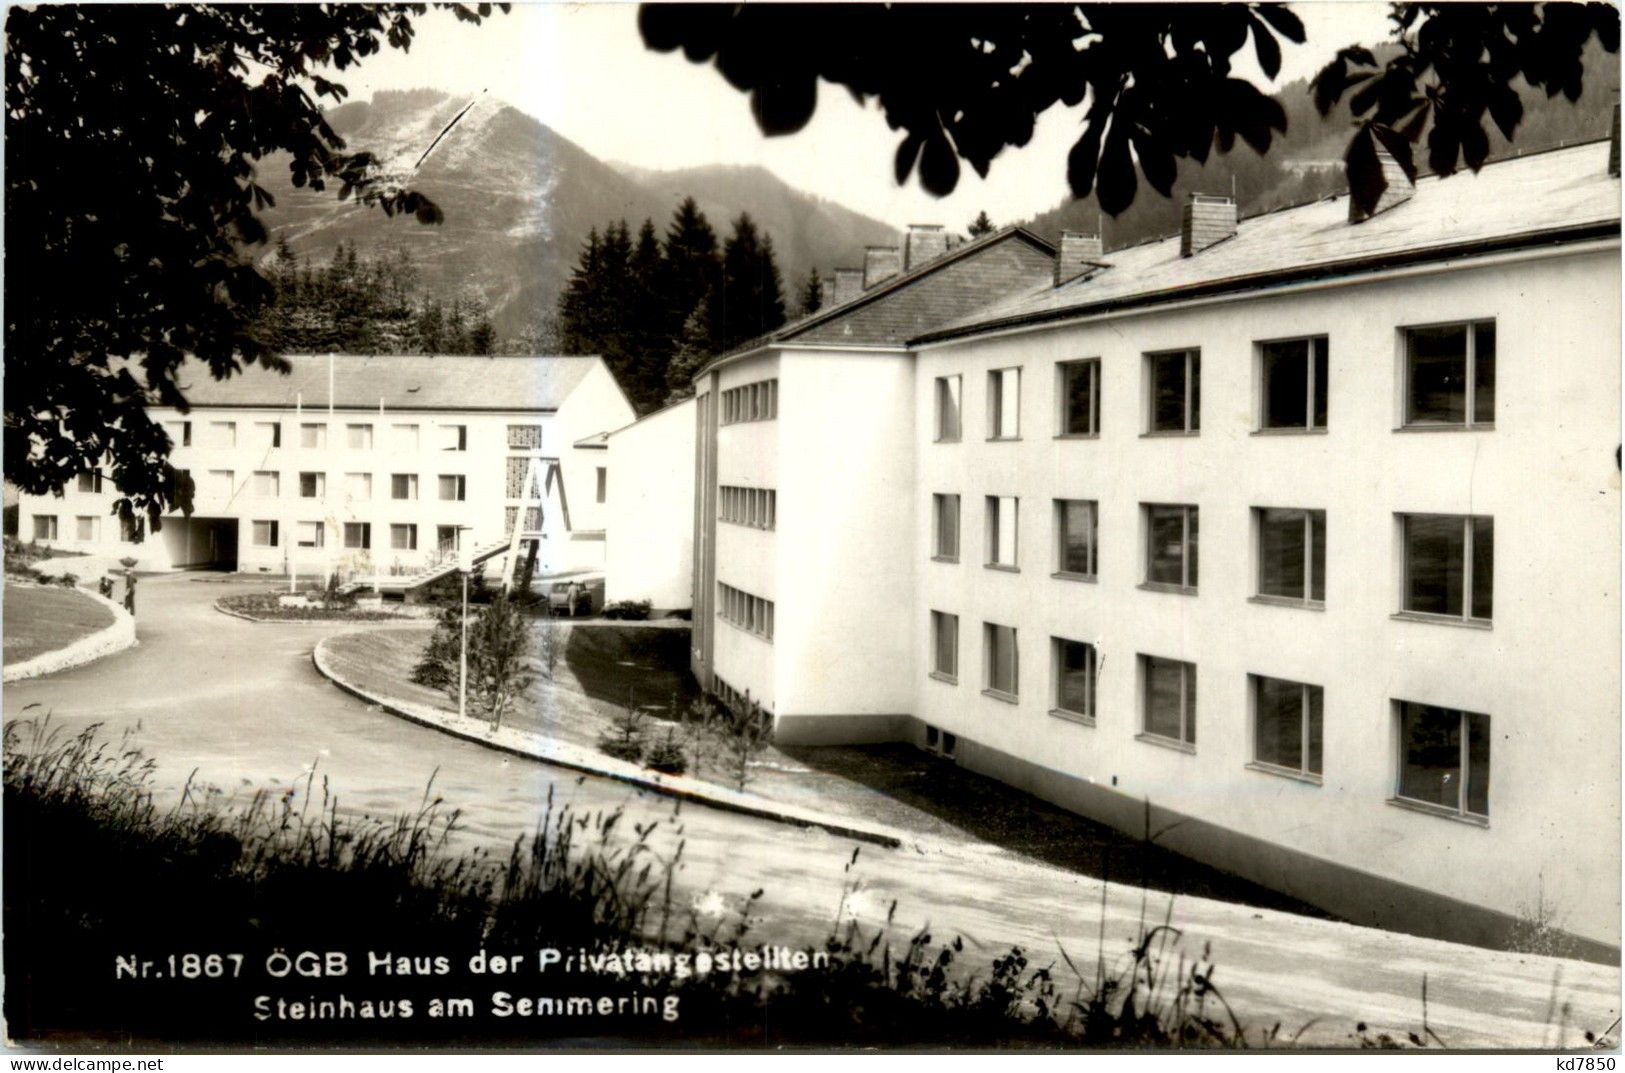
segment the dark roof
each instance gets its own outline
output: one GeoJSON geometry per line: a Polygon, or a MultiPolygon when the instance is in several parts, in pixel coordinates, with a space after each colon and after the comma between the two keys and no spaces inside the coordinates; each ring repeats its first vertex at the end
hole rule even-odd
{"type": "Polygon", "coordinates": [[[1179,235],[1107,253],[1106,268],[1057,287],[1040,286],[915,336],[910,342],[929,342],[1216,294],[1245,292],[1271,285],[1552,242],[1619,235],[1621,180],[1607,172],[1609,144],[1605,141],[1527,155],[1487,165],[1478,172],[1419,179],[1411,199],[1357,224],[1349,224],[1347,194],[1242,220],[1235,236],[1194,255],[1181,257],[1179,235]]]}
{"type": "Polygon", "coordinates": [[[874,346],[904,346],[912,336],[1015,293],[1027,293],[1040,282],[1052,279],[1054,247],[1023,227],[1011,226],[961,245],[911,270],[881,282],[844,303],[820,309],[710,359],[700,372],[723,360],[772,344],[793,342],[874,346]]]}
{"type": "MultiPolygon", "coordinates": [[[[333,355],[333,406],[346,409],[375,409],[381,405],[390,410],[506,411],[555,411],[601,358],[570,356],[383,356],[333,355]]],[[[328,407],[329,357],[324,355],[285,355],[292,370],[285,375],[254,365],[224,380],[214,380],[202,363],[190,358],[177,372],[176,381],[190,405],[202,407],[292,407],[296,401],[309,409],[328,407]]]]}

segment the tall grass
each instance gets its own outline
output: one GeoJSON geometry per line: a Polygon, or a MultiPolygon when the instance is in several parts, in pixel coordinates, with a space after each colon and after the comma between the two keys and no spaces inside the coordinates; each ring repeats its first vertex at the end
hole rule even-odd
{"type": "Polygon", "coordinates": [[[112,744],[97,726],[69,734],[44,720],[9,723],[4,731],[5,1014],[12,1037],[24,1040],[202,1043],[521,1045],[554,1040],[605,1039],[627,1046],[945,1046],[1228,1047],[1290,1043],[1276,1029],[1248,1034],[1215,983],[1212,956],[1185,957],[1171,922],[1144,922],[1129,949],[1108,956],[1103,930],[1094,967],[1080,967],[1058,943],[1054,962],[1017,947],[983,964],[967,955],[963,939],[896,931],[894,902],[883,923],[865,927],[848,910],[855,851],[827,939],[808,954],[827,956],[827,968],[805,971],[575,977],[522,975],[496,980],[467,972],[467,957],[477,951],[534,953],[547,946],[601,953],[635,948],[714,953],[776,940],[754,934],[763,890],[719,913],[683,901],[674,888],[685,848],[677,815],[638,824],[620,811],[581,814],[546,799],[532,833],[498,853],[461,844],[460,812],[428,788],[414,811],[392,818],[351,815],[326,779],[311,773],[300,785],[238,799],[190,782],[174,806],[158,806],[153,793],[154,763],[125,740],[112,744]],[[422,1012],[435,997],[473,996],[480,1014],[462,1021],[257,1019],[255,996],[323,1000],[342,994],[351,1000],[410,1001],[422,1012]],[[498,986],[517,994],[674,995],[679,1017],[620,1016],[515,1020],[488,1017],[485,999],[498,986]],[[345,952],[348,975],[269,978],[265,958],[276,951],[345,952]],[[166,956],[243,953],[240,979],[191,979],[168,975],[166,956]],[[410,957],[448,956],[448,974],[369,976],[367,951],[410,957]],[[157,978],[119,978],[118,958],[157,965],[157,978]]]}

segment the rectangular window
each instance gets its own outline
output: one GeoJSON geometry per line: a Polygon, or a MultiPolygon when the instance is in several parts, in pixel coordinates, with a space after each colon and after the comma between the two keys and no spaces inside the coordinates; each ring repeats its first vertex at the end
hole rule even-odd
{"type": "Polygon", "coordinates": [[[1483,322],[1404,329],[1405,361],[1405,425],[1428,427],[1493,427],[1495,398],[1495,322],[1483,322]]]}
{"type": "Polygon", "coordinates": [[[1460,815],[1487,818],[1490,781],[1490,716],[1469,712],[1398,701],[1399,747],[1397,798],[1422,803],[1460,815]]]}
{"type": "Polygon", "coordinates": [[[343,541],[345,549],[358,549],[365,550],[371,548],[371,528],[370,523],[348,522],[343,525],[343,541]]]}
{"type": "Polygon", "coordinates": [[[391,498],[395,500],[414,500],[418,498],[418,477],[414,474],[393,474],[391,480],[391,498]]]}
{"type": "Polygon", "coordinates": [[[1099,433],[1100,359],[1084,360],[1058,363],[1060,411],[1059,434],[1065,436],[1095,436],[1099,433]]]}
{"type": "Polygon", "coordinates": [[[1143,684],[1143,735],[1170,741],[1194,748],[1196,741],[1196,669],[1195,664],[1143,654],[1140,658],[1143,684]]]}
{"type": "Polygon", "coordinates": [[[467,426],[460,424],[448,424],[439,426],[438,433],[440,449],[447,451],[465,451],[467,447],[467,426]]]}
{"type": "Polygon", "coordinates": [[[206,495],[214,498],[231,499],[234,488],[234,470],[208,470],[206,474],[206,495]]]}
{"type": "Polygon", "coordinates": [[[935,381],[936,442],[958,442],[961,438],[961,376],[938,377],[935,381]]]}
{"type": "Polygon", "coordinates": [[[958,646],[958,616],[936,611],[931,611],[932,659],[932,674],[939,678],[957,682],[958,646]]]}
{"type": "Polygon", "coordinates": [[[1146,355],[1145,364],[1148,389],[1149,414],[1147,428],[1149,433],[1196,433],[1200,427],[1200,350],[1192,349],[1146,355]]]}
{"type": "Polygon", "coordinates": [[[1096,542],[1098,529],[1096,501],[1055,500],[1058,559],[1057,573],[1068,576],[1092,578],[1096,576],[1097,562],[1096,542]]]}
{"type": "Polygon", "coordinates": [[[93,543],[99,540],[99,516],[76,516],[76,539],[81,542],[93,543]]]}
{"type": "Polygon", "coordinates": [[[1253,759],[1256,764],[1301,774],[1318,776],[1322,774],[1322,744],[1323,688],[1318,686],[1252,674],[1251,681],[1254,716],[1254,740],[1253,759]]]}
{"type": "Polygon", "coordinates": [[[1194,506],[1148,504],[1143,507],[1146,525],[1147,541],[1146,583],[1194,591],[1198,584],[1198,508],[1194,506]]]}
{"type": "Polygon", "coordinates": [[[33,539],[37,541],[56,541],[58,533],[58,520],[56,515],[35,515],[33,521],[33,539]]]}
{"type": "Polygon", "coordinates": [[[255,422],[253,427],[254,437],[253,445],[256,449],[265,450],[281,448],[281,422],[255,422]]]}
{"type": "Polygon", "coordinates": [[[280,496],[280,474],[276,471],[255,471],[253,475],[253,490],[255,496],[265,498],[274,498],[280,496]]]}
{"type": "Polygon", "coordinates": [[[1018,542],[1018,520],[1019,500],[1014,497],[998,497],[990,496],[985,499],[987,520],[986,533],[986,565],[1013,569],[1017,568],[1018,542]]]}
{"type": "Polygon", "coordinates": [[[466,475],[440,475],[438,479],[438,499],[445,501],[464,501],[466,497],[466,475]]]}
{"type": "Polygon", "coordinates": [[[211,422],[209,428],[211,446],[218,448],[234,448],[236,444],[236,423],[232,421],[222,421],[220,422],[211,422]]]}
{"type": "Polygon", "coordinates": [[[988,439],[1017,439],[1020,434],[1019,420],[1020,410],[1020,367],[991,370],[988,375],[988,439]]]}
{"type": "Polygon", "coordinates": [[[301,498],[325,498],[325,473],[315,472],[300,472],[299,477],[299,494],[301,498]]]}
{"type": "Polygon", "coordinates": [[[172,446],[184,446],[188,447],[192,445],[192,422],[188,420],[181,420],[177,421],[167,421],[163,423],[171,441],[172,446]]]}
{"type": "Polygon", "coordinates": [[[1326,337],[1310,338],[1259,343],[1261,412],[1260,427],[1264,429],[1325,429],[1327,424],[1327,386],[1329,345],[1326,337]]]}
{"type": "Polygon", "coordinates": [[[773,638],[775,611],[774,603],[718,582],[717,614],[719,618],[771,642],[773,638]]]}
{"type": "Polygon", "coordinates": [[[984,687],[986,691],[1012,699],[1019,697],[1019,661],[1016,628],[984,622],[984,687]]]}
{"type": "Polygon", "coordinates": [[[391,548],[395,550],[417,550],[417,526],[413,524],[391,524],[390,529],[391,548]]]}
{"type": "Polygon", "coordinates": [[[1259,508],[1254,511],[1258,536],[1258,586],[1257,595],[1316,604],[1324,603],[1325,596],[1325,512],[1317,510],[1259,508]]]}
{"type": "Polygon", "coordinates": [[[86,471],[78,474],[76,486],[77,491],[83,493],[102,493],[103,477],[98,471],[86,471]]]}
{"type": "Polygon", "coordinates": [[[447,555],[455,553],[460,546],[458,526],[442,525],[436,527],[436,548],[441,555],[447,555]]]}
{"type": "Polygon", "coordinates": [[[327,427],[325,423],[301,423],[300,428],[300,447],[307,449],[326,449],[326,441],[327,427]]]}
{"type": "Polygon", "coordinates": [[[254,520],[251,524],[252,535],[251,539],[254,546],[265,547],[274,547],[278,546],[279,524],[276,520],[254,520]]]}
{"type": "Polygon", "coordinates": [[[935,559],[958,562],[959,554],[959,536],[960,496],[951,494],[933,494],[933,555],[935,559]]]}
{"type": "Polygon", "coordinates": [[[347,444],[350,449],[363,450],[371,450],[373,446],[373,425],[368,423],[350,424],[346,425],[347,437],[347,444]]]}
{"type": "Polygon", "coordinates": [[[1475,516],[1402,514],[1404,565],[1402,611],[1487,622],[1492,619],[1494,538],[1492,518],[1475,516]]]}
{"type": "Polygon", "coordinates": [[[722,391],[721,424],[725,424],[776,419],[778,410],[777,379],[769,379],[722,391]]]}
{"type": "Polygon", "coordinates": [[[345,475],[345,482],[346,494],[352,501],[369,501],[372,497],[372,473],[356,473],[352,472],[345,475]]]}
{"type": "Polygon", "coordinates": [[[325,523],[318,521],[301,521],[296,524],[296,543],[298,547],[311,548],[324,547],[325,523]]]}
{"type": "Polygon", "coordinates": [[[391,429],[391,447],[393,451],[416,452],[420,446],[419,425],[414,423],[407,424],[392,424],[391,429]]]}
{"type": "Polygon", "coordinates": [[[510,449],[521,450],[533,450],[540,449],[542,445],[542,425],[508,425],[507,430],[507,444],[510,449]]]}
{"type": "Polygon", "coordinates": [[[601,504],[606,502],[607,492],[607,471],[606,467],[596,467],[596,502],[601,504]]]}
{"type": "Polygon", "coordinates": [[[1052,638],[1052,657],[1054,669],[1054,696],[1052,700],[1053,710],[1057,713],[1077,717],[1092,724],[1095,720],[1096,654],[1094,645],[1060,638],[1052,638]]]}

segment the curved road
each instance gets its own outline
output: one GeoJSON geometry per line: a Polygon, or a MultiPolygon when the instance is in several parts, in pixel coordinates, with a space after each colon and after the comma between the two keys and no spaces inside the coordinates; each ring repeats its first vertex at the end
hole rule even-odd
{"type": "MultiPolygon", "coordinates": [[[[4,688],[6,719],[49,713],[66,731],[101,721],[114,733],[135,728],[134,742],[159,762],[159,792],[175,793],[195,768],[198,780],[231,793],[304,780],[314,763],[346,809],[388,815],[417,809],[432,775],[436,792],[462,811],[465,836],[507,842],[533,830],[550,787],[558,800],[589,810],[623,807],[642,820],[673,816],[673,803],[613,781],[589,778],[485,749],[397,719],[342,692],[314,671],[310,655],[316,641],[349,625],[252,624],[214,611],[215,598],[264,588],[264,583],[209,580],[183,575],[149,580],[140,587],[138,646],[91,665],[4,688]]],[[[1314,1020],[1303,1041],[1347,1046],[1356,1021],[1399,1034],[1419,1029],[1421,975],[1428,975],[1429,1023],[1451,1046],[1551,1048],[1560,1041],[1546,1022],[1559,972],[1571,1046],[1582,1029],[1602,1030],[1619,1015],[1620,969],[1460,946],[1185,896],[1171,909],[1191,954],[1209,940],[1226,995],[1248,1026],[1282,1024],[1287,1034],[1314,1020]]],[[[668,850],[680,827],[687,844],[678,880],[682,902],[729,912],[760,886],[753,942],[820,943],[839,910],[875,924],[896,898],[898,936],[930,922],[937,937],[966,936],[968,965],[1023,944],[1041,964],[1061,946],[1088,973],[1102,932],[1100,882],[976,843],[883,850],[866,844],[849,874],[853,841],[690,805],[661,832],[668,850]],[[855,880],[860,888],[843,899],[843,888],[855,880]]],[[[1139,891],[1108,890],[1104,930],[1108,960],[1126,949],[1142,914],[1139,891]]],[[[1152,894],[1149,915],[1161,922],[1168,896],[1152,894]]]]}

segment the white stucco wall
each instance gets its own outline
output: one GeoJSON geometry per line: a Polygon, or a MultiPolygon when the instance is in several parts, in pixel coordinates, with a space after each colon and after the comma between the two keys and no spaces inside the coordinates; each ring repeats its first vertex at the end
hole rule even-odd
{"type": "Polygon", "coordinates": [[[797,716],[904,714],[912,709],[914,656],[909,596],[913,592],[915,567],[909,537],[915,525],[915,441],[913,357],[905,354],[787,350],[781,358],[776,569],[779,589],[779,714],[797,716]]]}
{"type": "Polygon", "coordinates": [[[663,409],[617,431],[609,438],[606,531],[606,600],[649,600],[656,609],[685,609],[693,606],[693,520],[695,485],[696,404],[692,399],[663,409]]]}
{"type": "MultiPolygon", "coordinates": [[[[1606,942],[1619,943],[1620,557],[1620,266],[1617,242],[1611,248],[1210,304],[924,349],[913,390],[920,472],[914,487],[913,703],[918,718],[1027,761],[1322,858],[1516,915],[1544,898],[1562,927],[1606,942]],[[1398,432],[1400,326],[1489,318],[1497,321],[1496,424],[1492,431],[1398,432]],[[1400,583],[1396,512],[1491,515],[1495,521],[1493,629],[1396,620],[1400,583]],[[1392,806],[1398,755],[1393,701],[1413,700],[1492,716],[1490,819],[1487,827],[1392,806]],[[1329,430],[1323,435],[1255,435],[1254,341],[1322,333],[1330,338],[1329,430]],[[1324,690],[1324,786],[1251,770],[1249,673],[1319,684],[1324,690]],[[1253,604],[1252,507],[1321,508],[1327,519],[1325,610],[1253,604]],[[1196,751],[1191,755],[1139,740],[1138,653],[1185,659],[1198,665],[1196,751]],[[1197,596],[1143,591],[1143,502],[1192,503],[1200,508],[1200,582],[1197,596]],[[1201,435],[1187,438],[1144,438],[1143,353],[1188,346],[1202,348],[1201,435]],[[1050,637],[1096,642],[1102,658],[1095,727],[1051,717],[1050,637]],[[1101,436],[1092,440],[1056,440],[1055,361],[1091,357],[1102,359],[1101,436]],[[1097,499],[1100,505],[1098,583],[1054,579],[1054,498],[1097,499]],[[982,622],[1018,627],[1022,692],[1016,705],[982,695],[982,622]],[[982,566],[983,495],[1021,497],[1020,573],[982,566]],[[985,442],[986,370],[1023,366],[1021,441],[985,442]],[[931,443],[934,377],[964,375],[964,442],[931,443]],[[960,563],[931,562],[931,493],[962,495],[960,563]],[[960,615],[959,683],[929,679],[931,609],[960,615]]],[[[891,688],[892,675],[867,668],[877,691],[891,688]]]]}

